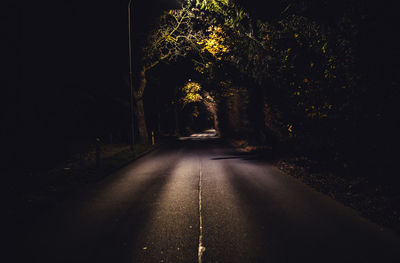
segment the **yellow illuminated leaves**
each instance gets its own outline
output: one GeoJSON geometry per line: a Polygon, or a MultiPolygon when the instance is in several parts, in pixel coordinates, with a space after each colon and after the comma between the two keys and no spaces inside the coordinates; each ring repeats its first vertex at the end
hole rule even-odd
{"type": "Polygon", "coordinates": [[[205,67],[201,66],[197,66],[196,65],[195,70],[202,74],[206,73],[205,72],[205,67]]]}
{"type": "Polygon", "coordinates": [[[207,31],[209,32],[209,33],[208,37],[196,43],[203,46],[203,47],[200,52],[204,52],[208,51],[211,54],[218,60],[222,60],[223,55],[229,52],[229,48],[227,44],[226,43],[226,36],[221,27],[215,26],[210,26],[207,31]]]}
{"type": "Polygon", "coordinates": [[[199,83],[195,82],[188,82],[182,89],[182,91],[184,95],[182,99],[183,103],[186,104],[196,102],[200,102],[198,101],[202,100],[202,97],[199,93],[201,89],[201,85],[199,83]]]}
{"type": "Polygon", "coordinates": [[[212,68],[210,67],[214,64],[212,62],[208,62],[205,64],[199,65],[195,67],[195,70],[201,73],[202,74],[204,74],[205,73],[207,69],[212,68]]]}
{"type": "Polygon", "coordinates": [[[324,43],[321,49],[324,54],[326,53],[327,49],[327,43],[324,43]]]}
{"type": "Polygon", "coordinates": [[[293,124],[289,124],[288,127],[288,132],[290,137],[296,137],[296,135],[294,131],[294,125],[293,124]]]}

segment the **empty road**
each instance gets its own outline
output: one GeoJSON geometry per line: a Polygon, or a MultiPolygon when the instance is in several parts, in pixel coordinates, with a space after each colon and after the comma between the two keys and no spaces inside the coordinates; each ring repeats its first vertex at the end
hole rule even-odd
{"type": "Polygon", "coordinates": [[[108,262],[264,262],[270,263],[281,262],[341,262],[400,262],[400,240],[398,236],[362,218],[354,211],[313,190],[297,180],[281,172],[275,167],[250,155],[241,155],[206,134],[198,134],[156,150],[113,174],[67,203],[53,216],[45,218],[30,231],[21,243],[21,255],[30,260],[25,262],[93,262],[97,263],[108,262]]]}

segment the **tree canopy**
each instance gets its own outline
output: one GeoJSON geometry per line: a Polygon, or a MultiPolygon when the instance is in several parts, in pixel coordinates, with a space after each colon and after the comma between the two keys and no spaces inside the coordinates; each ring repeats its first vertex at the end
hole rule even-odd
{"type": "MultiPolygon", "coordinates": [[[[246,11],[244,1],[202,0],[188,0],[178,9],[165,12],[160,19],[159,26],[151,32],[148,43],[144,50],[143,63],[145,72],[161,62],[173,63],[181,58],[192,61],[192,66],[199,74],[197,82],[201,83],[202,91],[206,91],[217,102],[221,104],[225,98],[244,92],[248,95],[241,95],[247,108],[242,110],[245,117],[253,120],[246,129],[251,131],[256,129],[284,141],[299,143],[304,147],[318,151],[323,148],[325,153],[337,156],[351,142],[357,141],[361,130],[365,129],[366,121],[365,109],[368,107],[365,100],[372,89],[368,90],[360,55],[360,29],[364,20],[362,12],[355,9],[358,5],[352,2],[347,4],[341,1],[337,6],[325,2],[311,1],[279,1],[271,5],[269,11],[264,16],[246,11]],[[322,16],[318,14],[322,7],[332,9],[333,16],[322,16]]],[[[194,87],[194,83],[181,85],[185,88],[194,87]]],[[[184,99],[193,94],[189,92],[184,99]]]]}

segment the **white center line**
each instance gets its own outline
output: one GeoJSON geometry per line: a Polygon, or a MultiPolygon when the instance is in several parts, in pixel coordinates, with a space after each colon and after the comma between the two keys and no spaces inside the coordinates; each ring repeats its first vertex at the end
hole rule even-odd
{"type": "Polygon", "coordinates": [[[205,250],[205,248],[203,245],[203,233],[202,214],[202,167],[200,162],[199,179],[199,198],[198,196],[199,204],[199,235],[198,254],[198,262],[201,263],[202,263],[202,256],[205,250]]]}

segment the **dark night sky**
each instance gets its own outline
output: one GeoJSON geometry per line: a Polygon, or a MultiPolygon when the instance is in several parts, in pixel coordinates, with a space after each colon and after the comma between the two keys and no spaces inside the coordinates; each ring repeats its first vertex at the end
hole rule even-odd
{"type": "MultiPolygon", "coordinates": [[[[109,101],[110,91],[117,97],[127,97],[126,81],[128,68],[127,0],[111,1],[90,1],[21,1],[8,5],[6,34],[8,49],[6,53],[7,72],[2,79],[5,84],[5,103],[2,103],[2,142],[7,155],[20,156],[20,147],[26,149],[28,157],[39,151],[49,152],[66,147],[69,141],[96,136],[97,131],[111,124],[105,122],[116,118],[108,115],[120,113],[107,110],[113,108],[109,101]]],[[[134,17],[135,43],[141,42],[150,25],[163,9],[175,7],[176,1],[167,0],[151,1],[146,0],[140,1],[135,0],[134,17]]],[[[128,118],[122,113],[120,118],[128,118]]]]}

